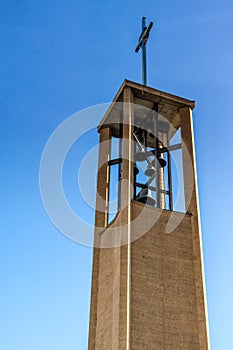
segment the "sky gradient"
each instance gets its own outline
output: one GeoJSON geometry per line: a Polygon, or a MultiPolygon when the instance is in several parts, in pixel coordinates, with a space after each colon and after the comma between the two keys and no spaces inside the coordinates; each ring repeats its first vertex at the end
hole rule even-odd
{"type": "MultiPolygon", "coordinates": [[[[119,1],[39,0],[23,1],[9,0],[1,3],[0,13],[1,143],[1,202],[2,228],[0,238],[0,348],[8,350],[65,350],[87,350],[87,346],[92,250],[69,240],[54,227],[46,213],[41,200],[39,186],[39,169],[42,152],[51,133],[70,115],[87,107],[111,101],[124,79],[141,82],[141,55],[134,52],[141,29],[141,17],[146,16],[149,21],[154,21],[148,48],[148,85],[177,95],[196,100],[194,119],[199,191],[211,343],[212,350],[233,350],[232,316],[233,312],[233,268],[232,181],[233,165],[232,160],[233,100],[232,96],[233,84],[233,21],[233,5],[231,1],[192,0],[162,1],[119,1]]],[[[82,215],[91,221],[94,217],[78,205],[79,195],[76,184],[78,157],[87,145],[91,147],[98,141],[98,134],[92,133],[91,137],[86,136],[85,140],[71,149],[64,171],[67,195],[76,211],[83,210],[82,215]]]]}

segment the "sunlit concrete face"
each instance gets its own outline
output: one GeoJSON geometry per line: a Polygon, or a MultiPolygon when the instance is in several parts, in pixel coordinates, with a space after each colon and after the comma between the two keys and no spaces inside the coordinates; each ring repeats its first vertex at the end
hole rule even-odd
{"type": "Polygon", "coordinates": [[[96,206],[95,245],[93,259],[92,292],[89,337],[89,350],[130,349],[198,349],[205,350],[209,348],[201,240],[196,179],[194,144],[192,126],[192,116],[193,102],[127,81],[122,86],[113,102],[123,102],[122,121],[122,169],[119,195],[121,200],[118,213],[112,222],[108,223],[108,195],[111,172],[109,172],[109,156],[111,152],[111,135],[118,132],[117,126],[113,126],[107,113],[99,127],[100,137],[100,146],[99,160],[101,164],[98,175],[97,195],[106,200],[105,209],[96,206]],[[156,103],[157,109],[169,114],[170,121],[181,129],[185,212],[181,213],[164,209],[162,205],[158,207],[140,203],[133,195],[134,173],[134,130],[135,117],[133,105],[136,101],[151,107],[156,103]],[[168,104],[173,107],[168,111],[168,104]],[[105,147],[100,147],[104,142],[105,147]]]}

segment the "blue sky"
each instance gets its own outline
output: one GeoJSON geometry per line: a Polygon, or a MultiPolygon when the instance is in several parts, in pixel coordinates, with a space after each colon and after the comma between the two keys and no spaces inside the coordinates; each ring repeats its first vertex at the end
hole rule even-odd
{"type": "MultiPolygon", "coordinates": [[[[111,101],[124,78],[141,82],[141,57],[134,53],[141,27],[141,17],[145,16],[156,23],[150,35],[148,58],[148,84],[153,87],[196,100],[196,108],[194,114],[199,190],[200,199],[211,341],[213,350],[233,349],[232,317],[233,311],[233,266],[232,183],[233,77],[233,21],[233,5],[231,1],[198,0],[194,1],[119,1],[39,0],[23,1],[10,0],[1,2],[0,14],[1,142],[1,205],[2,227],[0,239],[0,348],[8,350],[87,349],[87,342],[92,250],[77,244],[63,236],[51,223],[43,207],[39,190],[39,168],[42,152],[49,137],[56,127],[73,113],[93,105],[111,101]]],[[[73,193],[72,202],[78,212],[82,209],[75,204],[75,192],[72,187],[76,179],[75,146],[66,173],[67,184],[71,180],[66,192],[73,193]]],[[[90,146],[98,137],[93,135],[89,140],[90,146]]],[[[83,208],[82,216],[88,215],[83,208]]]]}

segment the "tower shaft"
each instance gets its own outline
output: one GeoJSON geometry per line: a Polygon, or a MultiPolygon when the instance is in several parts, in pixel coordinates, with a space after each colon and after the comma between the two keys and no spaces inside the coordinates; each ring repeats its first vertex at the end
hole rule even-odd
{"type": "Polygon", "coordinates": [[[89,338],[89,350],[132,350],[163,350],[167,349],[208,350],[209,346],[202,251],[201,234],[198,201],[192,117],[193,101],[191,101],[125,80],[112,105],[100,124],[99,170],[98,174],[95,243],[93,259],[92,291],[89,338]],[[153,113],[144,110],[150,107],[153,111],[155,103],[158,109],[158,119],[160,127],[166,125],[167,138],[172,139],[175,133],[180,129],[181,145],[171,145],[166,139],[160,140],[160,149],[169,166],[169,158],[173,150],[180,148],[182,152],[184,199],[184,212],[169,211],[163,201],[166,195],[169,203],[172,188],[179,185],[175,177],[171,189],[166,189],[167,183],[171,180],[170,171],[160,169],[160,188],[155,188],[154,192],[160,195],[160,208],[140,203],[135,196],[135,155],[134,134],[141,124],[142,116],[146,121],[148,138],[145,142],[145,147],[150,150],[156,139],[150,131],[150,120],[154,121],[153,113]],[[122,141],[122,157],[121,161],[122,173],[119,185],[120,207],[113,221],[108,222],[109,208],[108,197],[111,184],[111,141],[112,137],[120,137],[122,141]],[[165,181],[165,176],[169,176],[169,181],[165,181]],[[99,199],[103,199],[104,206],[99,199]]]}

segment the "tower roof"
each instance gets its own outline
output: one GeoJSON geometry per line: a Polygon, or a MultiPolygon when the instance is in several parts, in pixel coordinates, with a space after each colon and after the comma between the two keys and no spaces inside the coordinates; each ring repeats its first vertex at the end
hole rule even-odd
{"type": "Polygon", "coordinates": [[[110,124],[114,124],[116,120],[116,113],[120,113],[122,111],[122,107],[116,105],[123,102],[123,93],[126,88],[131,88],[134,96],[134,104],[150,109],[154,109],[155,104],[159,105],[158,106],[158,112],[163,115],[167,118],[174,124],[176,119],[179,115],[179,109],[183,107],[188,107],[193,110],[195,107],[195,101],[186,99],[163,91],[134,82],[125,79],[112,102],[112,103],[105,114],[98,127],[98,131],[103,127],[110,124]]]}

